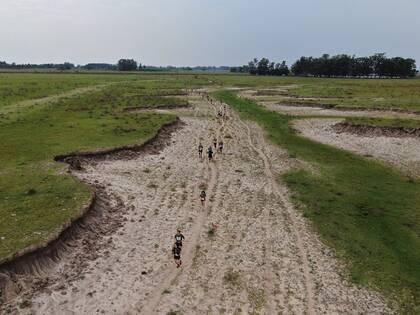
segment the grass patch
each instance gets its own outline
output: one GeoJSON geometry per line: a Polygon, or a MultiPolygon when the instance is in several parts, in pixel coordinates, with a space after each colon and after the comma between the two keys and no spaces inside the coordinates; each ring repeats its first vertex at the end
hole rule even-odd
{"type": "Polygon", "coordinates": [[[337,255],[347,262],[350,277],[354,282],[380,289],[404,313],[420,313],[420,182],[406,177],[392,168],[345,151],[307,139],[296,134],[291,127],[293,117],[279,114],[265,109],[254,102],[236,97],[232,92],[221,91],[214,94],[218,99],[227,103],[237,110],[243,118],[254,120],[263,126],[270,140],[288,150],[290,154],[313,164],[319,171],[316,175],[300,169],[291,171],[284,175],[283,179],[293,192],[293,200],[312,222],[325,241],[336,250],[337,255]]]}
{"type": "Polygon", "coordinates": [[[216,232],[216,228],[214,226],[210,226],[207,233],[209,238],[213,238],[215,236],[216,232]]]}
{"type": "Polygon", "coordinates": [[[216,76],[215,75],[206,77],[216,85],[229,87],[233,85],[237,87],[250,88],[258,87],[266,90],[262,93],[256,93],[266,95],[254,96],[259,100],[277,100],[283,104],[316,105],[324,105],[338,108],[342,107],[392,109],[402,109],[412,111],[420,111],[420,79],[395,79],[391,80],[387,79],[348,79],[289,77],[282,77],[235,75],[224,75],[216,76]],[[282,86],[286,91],[272,93],[268,92],[271,89],[276,89],[282,86]]]}
{"type": "Polygon", "coordinates": [[[253,311],[251,314],[258,314],[257,312],[263,308],[265,306],[266,302],[266,298],[265,291],[262,289],[249,289],[248,295],[248,299],[253,311]]]}
{"type": "MultiPolygon", "coordinates": [[[[53,157],[59,154],[140,143],[152,137],[162,125],[175,120],[175,116],[150,113],[126,113],[123,108],[128,102],[126,96],[139,90],[145,93],[149,90],[151,94],[159,92],[160,83],[166,90],[170,85],[164,80],[172,80],[163,77],[161,83],[154,81],[150,83],[142,80],[134,81],[130,78],[127,82],[109,85],[101,91],[96,91],[61,99],[43,106],[26,108],[18,115],[12,114],[0,117],[0,136],[2,143],[0,150],[0,235],[0,257],[8,256],[30,245],[41,243],[60,228],[63,223],[79,215],[82,205],[88,201],[90,194],[90,188],[76,180],[66,173],[67,165],[53,162],[53,157]]],[[[42,94],[27,92],[26,97],[38,97],[42,94]]],[[[82,77],[81,82],[92,80],[91,76],[82,77]]],[[[10,96],[5,103],[20,100],[10,96]]],[[[173,82],[174,88],[178,88],[181,82],[173,82]]],[[[47,90],[55,92],[59,88],[47,90]]],[[[10,74],[12,78],[19,74],[10,74]]],[[[70,83],[74,76],[69,76],[70,83]]],[[[137,105],[143,106],[140,100],[137,105]]],[[[48,80],[42,82],[47,85],[48,80]]]]}
{"type": "Polygon", "coordinates": [[[295,88],[289,90],[289,95],[297,98],[295,102],[304,104],[323,105],[329,105],[335,107],[349,107],[395,109],[403,109],[415,111],[420,111],[420,81],[415,79],[413,80],[386,80],[352,79],[348,80],[334,79],[323,79],[319,80],[310,78],[304,82],[304,81],[295,88]],[[311,99],[298,99],[300,98],[315,98],[311,99]]]}
{"type": "Polygon", "coordinates": [[[226,271],[223,277],[223,280],[226,285],[233,287],[240,287],[242,283],[240,275],[240,272],[236,271],[232,270],[234,269],[230,269],[226,271]]]}
{"type": "Polygon", "coordinates": [[[43,74],[27,73],[0,73],[0,108],[9,105],[22,101],[42,98],[56,94],[60,94],[74,89],[111,82],[115,82],[127,79],[122,77],[105,75],[93,74],[82,76],[74,74],[51,74],[47,75],[43,74]]]}

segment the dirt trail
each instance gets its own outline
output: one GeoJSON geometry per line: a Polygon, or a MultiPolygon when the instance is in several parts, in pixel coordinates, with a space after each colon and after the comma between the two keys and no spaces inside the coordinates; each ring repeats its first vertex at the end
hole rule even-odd
{"type": "Polygon", "coordinates": [[[287,207],[285,207],[285,199],[283,198],[284,194],[278,189],[278,185],[277,176],[273,175],[271,164],[267,155],[264,151],[264,144],[262,147],[259,141],[260,146],[257,148],[258,143],[254,144],[252,137],[251,131],[248,125],[242,121],[240,121],[242,125],[246,128],[248,137],[248,142],[250,146],[260,157],[264,164],[265,174],[267,178],[268,183],[272,193],[276,195],[281,203],[279,206],[284,209],[282,210],[287,212],[288,218],[290,221],[290,226],[293,231],[299,253],[300,257],[302,261],[302,266],[304,273],[307,304],[306,310],[308,314],[314,314],[314,306],[313,295],[312,282],[310,274],[310,266],[309,266],[307,254],[295,222],[293,215],[287,207]]]}
{"type": "MultiPolygon", "coordinates": [[[[348,284],[341,275],[342,269],[329,251],[319,240],[302,217],[289,202],[287,189],[277,181],[278,175],[292,167],[287,153],[267,143],[259,126],[239,119],[234,112],[230,117],[223,125],[215,119],[215,111],[219,105],[211,105],[196,95],[189,97],[193,108],[181,119],[186,125],[174,133],[170,144],[157,154],[151,154],[128,160],[107,160],[89,164],[86,171],[77,174],[83,181],[102,186],[111,208],[118,202],[121,206],[119,212],[124,218],[119,229],[104,238],[103,244],[92,253],[96,258],[85,262],[71,278],[66,271],[73,261],[65,257],[44,276],[53,280],[26,303],[27,307],[19,310],[20,314],[163,314],[178,311],[182,314],[364,314],[379,314],[390,313],[381,298],[375,293],[348,284]],[[216,153],[214,162],[209,163],[206,158],[199,159],[197,149],[200,140],[206,149],[211,144],[214,135],[223,139],[225,147],[223,154],[216,153]],[[171,254],[174,233],[180,227],[185,236],[182,268],[176,269],[171,254]],[[200,187],[204,183],[207,187],[207,202],[203,208],[199,202],[200,187]]],[[[17,299],[15,305],[21,303],[23,299],[17,299]]]]}

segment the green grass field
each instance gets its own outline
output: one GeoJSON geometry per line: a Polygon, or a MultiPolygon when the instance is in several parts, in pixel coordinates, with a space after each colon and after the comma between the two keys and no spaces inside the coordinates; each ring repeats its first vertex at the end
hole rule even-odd
{"type": "Polygon", "coordinates": [[[266,110],[254,102],[236,97],[232,92],[216,92],[216,97],[230,105],[239,112],[242,117],[256,121],[264,127],[268,137],[276,144],[288,150],[289,154],[310,163],[319,171],[315,174],[302,169],[296,169],[285,174],[282,180],[291,188],[293,200],[306,217],[310,219],[321,236],[336,252],[338,256],[347,262],[349,269],[349,276],[354,282],[380,289],[393,302],[398,304],[402,313],[420,313],[420,181],[407,177],[391,168],[349,152],[318,143],[297,135],[290,126],[294,118],[266,110]]]}
{"type": "Polygon", "coordinates": [[[128,79],[121,76],[116,76],[89,74],[85,75],[67,74],[49,74],[27,73],[0,73],[0,108],[21,101],[42,98],[56,94],[60,94],[73,89],[119,81],[128,79]]]}
{"type": "Polygon", "coordinates": [[[370,79],[340,79],[318,78],[281,77],[231,76],[219,76],[209,77],[209,79],[220,86],[254,87],[265,88],[271,88],[279,86],[290,86],[287,90],[286,97],[277,97],[282,104],[301,105],[317,105],[333,107],[378,109],[395,109],[411,111],[420,111],[420,79],[404,80],[370,79]]]}
{"type": "MultiPolygon", "coordinates": [[[[123,110],[128,107],[139,107],[182,106],[186,104],[185,98],[171,95],[179,95],[189,78],[175,79],[171,77],[162,77],[154,80],[150,77],[127,77],[128,81],[123,81],[119,75],[118,82],[91,92],[64,98],[41,105],[34,105],[23,110],[0,117],[0,136],[2,143],[0,150],[0,215],[2,219],[0,223],[0,257],[6,257],[30,245],[40,243],[60,228],[63,223],[78,215],[90,195],[90,189],[65,173],[66,165],[53,162],[53,156],[70,152],[112,147],[143,142],[154,135],[163,124],[174,120],[175,116],[150,113],[127,113],[123,110]]],[[[8,98],[7,104],[33,97],[43,97],[48,93],[56,93],[60,91],[58,87],[47,89],[48,82],[57,80],[56,74],[49,75],[42,81],[46,90],[42,93],[33,93],[29,91],[17,98],[8,98]]],[[[81,83],[72,75],[61,77],[65,82],[63,89],[77,88],[81,83]]],[[[91,85],[103,83],[103,77],[87,77],[83,75],[78,79],[91,85]]],[[[20,91],[19,84],[27,85],[26,73],[14,89],[20,91]]],[[[17,74],[12,74],[12,81],[16,79],[17,74]]],[[[38,74],[32,79],[37,81],[38,74]]]]}

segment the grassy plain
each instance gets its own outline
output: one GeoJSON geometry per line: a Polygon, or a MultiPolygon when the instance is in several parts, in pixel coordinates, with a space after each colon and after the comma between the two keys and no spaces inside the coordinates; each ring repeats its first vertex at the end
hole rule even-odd
{"type": "MultiPolygon", "coordinates": [[[[64,164],[52,162],[54,155],[75,151],[111,147],[142,142],[153,136],[162,124],[174,120],[174,116],[149,113],[128,113],[124,109],[134,107],[148,108],[186,105],[183,90],[191,87],[274,89],[281,87],[284,92],[283,104],[306,104],[371,108],[375,107],[420,111],[420,80],[375,80],[256,77],[244,75],[181,74],[73,74],[9,73],[0,75],[0,258],[4,257],[33,244],[43,241],[66,221],[77,215],[89,197],[90,189],[66,174],[64,164]],[[15,112],[2,113],[1,109],[14,106],[23,101],[34,100],[85,87],[99,87],[84,93],[61,97],[40,105],[36,102],[15,112]]],[[[307,217],[313,221],[320,234],[349,264],[351,278],[358,283],[379,287],[384,293],[398,301],[405,312],[419,312],[420,272],[418,265],[420,258],[420,182],[403,176],[393,169],[347,152],[305,139],[295,134],[290,126],[293,117],[272,113],[252,102],[238,99],[232,93],[224,92],[217,95],[236,108],[244,117],[256,120],[265,128],[271,140],[289,151],[290,155],[311,162],[319,171],[318,175],[295,169],[283,178],[294,193],[294,199],[307,217]]],[[[376,120],[369,123],[395,124],[395,122],[376,120]]]]}
{"type": "Polygon", "coordinates": [[[316,105],[340,108],[355,108],[399,110],[417,111],[420,112],[420,79],[405,80],[369,79],[342,79],[320,78],[280,77],[228,76],[213,76],[210,80],[221,86],[253,87],[266,88],[268,89],[283,86],[287,87],[280,102],[283,104],[300,105],[316,105]]]}
{"type": "Polygon", "coordinates": [[[282,115],[265,109],[254,102],[236,97],[232,92],[221,91],[215,94],[217,98],[227,103],[239,112],[242,117],[256,121],[264,127],[269,138],[276,144],[288,150],[290,155],[310,163],[317,169],[316,174],[302,169],[295,169],[284,175],[283,179],[293,193],[292,197],[305,216],[309,218],[325,241],[336,250],[337,255],[345,260],[349,267],[349,276],[354,282],[378,288],[394,302],[397,303],[403,313],[420,313],[420,227],[420,181],[406,177],[392,168],[349,152],[318,143],[296,134],[290,125],[295,117],[282,115]]]}
{"type": "Polygon", "coordinates": [[[81,75],[73,74],[57,74],[27,73],[0,73],[0,108],[4,106],[10,105],[20,101],[42,98],[56,94],[60,94],[78,88],[118,81],[128,79],[121,76],[115,76],[92,74],[81,75]]]}
{"type": "Polygon", "coordinates": [[[98,76],[82,75],[78,77],[54,74],[48,75],[41,79],[44,92],[36,92],[24,87],[32,80],[37,81],[39,74],[24,74],[22,79],[18,80],[18,74],[11,74],[11,81],[15,83],[14,91],[22,91],[23,95],[13,96],[6,93],[2,101],[7,104],[33,97],[44,97],[49,93],[61,92],[59,87],[46,88],[52,81],[63,80],[63,89],[77,88],[82,84],[93,84],[113,83],[98,90],[59,99],[42,105],[35,104],[16,113],[4,114],[0,117],[0,138],[2,142],[0,149],[0,235],[0,257],[8,256],[28,246],[43,241],[66,221],[77,215],[90,196],[90,189],[65,173],[65,166],[52,161],[55,155],[77,151],[111,147],[142,142],[153,136],[164,123],[174,120],[175,116],[150,113],[128,113],[123,110],[128,107],[138,107],[181,106],[186,104],[186,99],[178,96],[189,78],[158,77],[160,78],[126,76],[124,81],[122,76],[115,76],[119,82],[115,82],[114,76],[98,76]],[[31,75],[35,77],[27,79],[31,75]]]}

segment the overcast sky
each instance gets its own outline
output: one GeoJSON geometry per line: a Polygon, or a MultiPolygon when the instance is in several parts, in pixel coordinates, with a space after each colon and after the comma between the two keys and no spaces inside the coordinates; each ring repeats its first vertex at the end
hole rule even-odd
{"type": "Polygon", "coordinates": [[[104,62],[115,63],[120,57],[129,57],[149,65],[240,65],[255,57],[268,57],[276,61],[286,60],[290,63],[303,55],[313,55],[345,53],[360,55],[368,55],[377,52],[387,52],[389,56],[414,57],[420,65],[420,0],[414,0],[210,0],[0,0],[0,60],[21,63],[36,63],[69,61],[78,64],[93,62],[104,62]]]}

